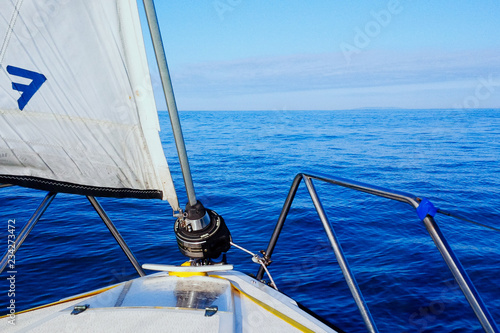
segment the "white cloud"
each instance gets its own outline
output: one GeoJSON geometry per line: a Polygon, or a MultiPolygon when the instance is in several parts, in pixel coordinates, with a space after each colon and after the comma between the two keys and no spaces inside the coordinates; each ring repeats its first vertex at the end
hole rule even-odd
{"type": "MultiPolygon", "coordinates": [[[[473,93],[479,79],[491,77],[500,81],[500,57],[499,52],[488,51],[445,54],[415,53],[410,54],[366,51],[348,65],[341,54],[301,55],[279,57],[243,59],[235,61],[191,64],[172,70],[172,78],[180,109],[242,110],[255,109],[280,109],[284,108],[291,109],[320,109],[392,106],[399,107],[419,107],[437,108],[450,107],[473,93]]],[[[484,107],[499,106],[500,88],[484,101],[484,107]]]]}

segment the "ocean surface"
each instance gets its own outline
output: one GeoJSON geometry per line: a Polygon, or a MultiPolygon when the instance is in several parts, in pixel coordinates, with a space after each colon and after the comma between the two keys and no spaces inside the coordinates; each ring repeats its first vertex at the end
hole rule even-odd
{"type": "MultiPolygon", "coordinates": [[[[265,249],[294,176],[300,172],[338,176],[410,193],[430,199],[438,208],[459,214],[469,219],[500,228],[500,110],[366,110],[306,112],[284,111],[252,112],[184,112],[180,114],[197,194],[203,203],[223,216],[231,231],[234,242],[254,252],[265,249]]],[[[315,182],[320,197],[378,327],[381,332],[482,332],[481,327],[415,211],[407,205],[315,182]]],[[[75,195],[59,194],[16,255],[15,305],[18,311],[135,277],[135,271],[86,199],[75,195]]],[[[302,183],[274,253],[270,271],[279,289],[348,332],[364,332],[364,326],[304,185],[302,183]]],[[[165,202],[130,199],[122,200],[102,198],[101,203],[141,263],[181,264],[185,259],[178,251],[173,231],[172,211],[165,202]]],[[[496,321],[500,324],[500,233],[439,214],[436,220],[464,266],[496,321]]],[[[8,221],[15,220],[17,232],[30,217],[44,196],[43,192],[14,187],[0,190],[0,248],[7,249],[8,221]]],[[[173,142],[167,112],[160,112],[164,148],[182,205],[187,202],[173,142]]],[[[255,274],[258,268],[249,255],[233,248],[228,253],[228,261],[242,271],[255,274]]],[[[7,273],[0,275],[0,313],[7,313],[9,283],[7,273]]]]}

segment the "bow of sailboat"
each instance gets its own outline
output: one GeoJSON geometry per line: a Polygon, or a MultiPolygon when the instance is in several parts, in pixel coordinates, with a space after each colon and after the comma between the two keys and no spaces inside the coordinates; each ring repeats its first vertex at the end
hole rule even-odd
{"type": "Polygon", "coordinates": [[[342,332],[334,330],[312,316],[302,311],[295,301],[269,287],[265,288],[246,275],[226,268],[226,271],[208,272],[203,276],[194,275],[181,277],[176,276],[176,272],[154,274],[88,293],[75,296],[52,304],[19,314],[15,326],[6,326],[6,332],[22,332],[36,327],[37,332],[71,331],[88,332],[96,331],[117,332],[156,331],[183,332],[342,332]]]}

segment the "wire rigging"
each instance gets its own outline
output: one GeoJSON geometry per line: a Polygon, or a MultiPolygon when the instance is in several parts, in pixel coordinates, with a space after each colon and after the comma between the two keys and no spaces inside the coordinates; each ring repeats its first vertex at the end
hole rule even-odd
{"type": "Polygon", "coordinates": [[[451,217],[467,222],[473,224],[498,232],[500,232],[500,229],[495,227],[494,227],[468,219],[457,215],[453,213],[448,212],[441,209],[438,209],[437,212],[438,213],[451,217]]]}

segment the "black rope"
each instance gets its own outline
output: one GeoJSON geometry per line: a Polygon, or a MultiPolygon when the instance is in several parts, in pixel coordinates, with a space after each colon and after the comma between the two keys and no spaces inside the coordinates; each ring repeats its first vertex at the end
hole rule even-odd
{"type": "Polygon", "coordinates": [[[490,229],[491,230],[498,232],[500,232],[500,229],[488,225],[473,221],[463,217],[453,214],[449,212],[438,209],[437,212],[438,213],[455,218],[473,224],[490,229]]]}

